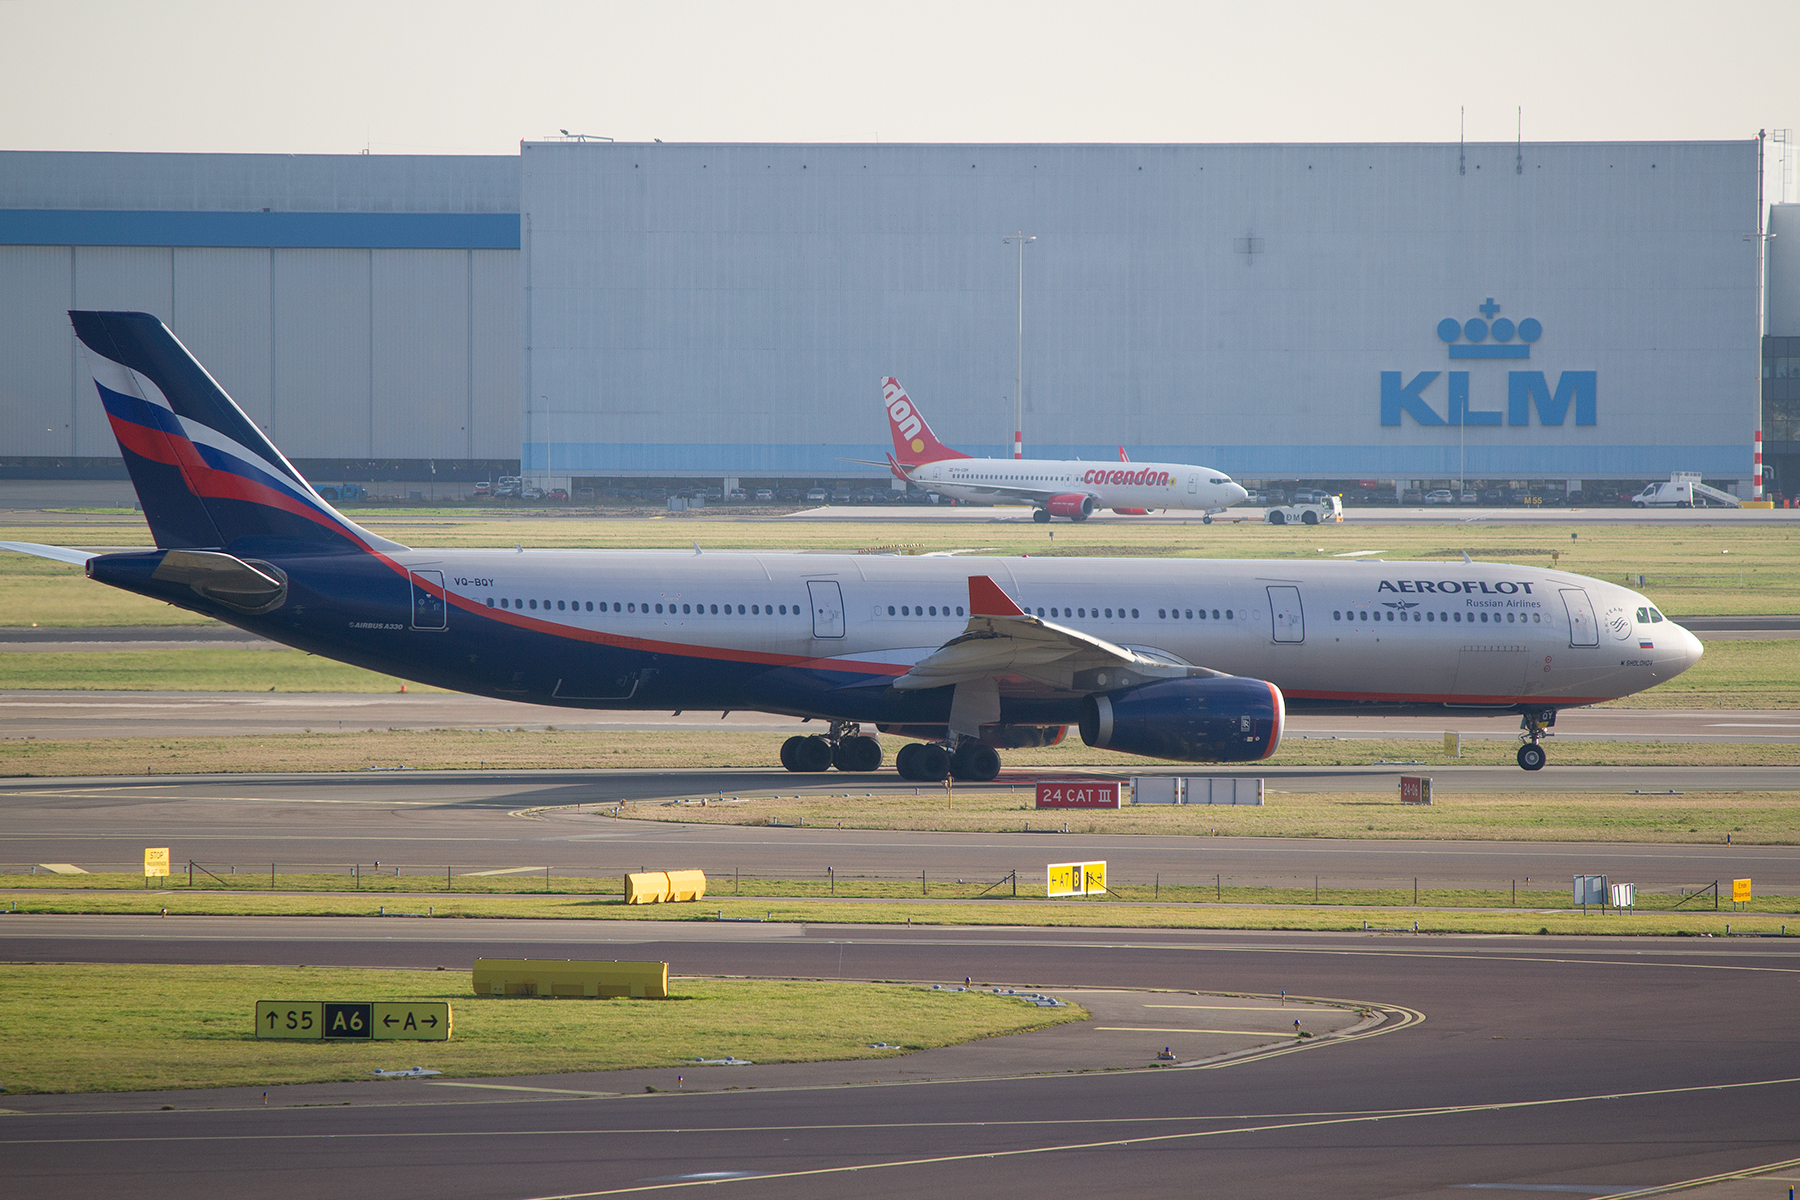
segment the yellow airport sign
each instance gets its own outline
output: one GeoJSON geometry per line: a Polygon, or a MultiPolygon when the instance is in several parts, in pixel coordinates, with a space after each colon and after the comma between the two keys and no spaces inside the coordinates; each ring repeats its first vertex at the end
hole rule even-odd
{"type": "Polygon", "coordinates": [[[258,1001],[255,1014],[256,1036],[260,1039],[319,1040],[323,1037],[323,1003],[315,1001],[258,1001]]]}
{"type": "Polygon", "coordinates": [[[449,1002],[374,1002],[258,1001],[255,1010],[256,1036],[260,1039],[295,1040],[451,1040],[452,1012],[449,1002]]]}
{"type": "Polygon", "coordinates": [[[144,876],[149,877],[165,877],[170,875],[170,848],[144,848],[144,876]]]}
{"type": "Polygon", "coordinates": [[[1047,897],[1076,896],[1106,893],[1106,862],[1051,864],[1047,866],[1047,897]]]}
{"type": "Polygon", "coordinates": [[[1737,902],[1749,902],[1752,898],[1752,878],[1742,878],[1732,880],[1732,901],[1737,902]]]}

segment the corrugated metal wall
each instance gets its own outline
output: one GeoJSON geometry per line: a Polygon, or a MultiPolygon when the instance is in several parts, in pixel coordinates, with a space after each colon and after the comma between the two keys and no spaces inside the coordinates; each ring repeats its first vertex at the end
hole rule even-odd
{"type": "Polygon", "coordinates": [[[1027,452],[1105,458],[1122,442],[1138,456],[1204,462],[1244,476],[1447,476],[1530,477],[1744,471],[1755,410],[1756,311],[1754,142],[1559,145],[971,146],[526,144],[522,168],[528,383],[523,457],[527,468],[554,475],[632,471],[837,473],[889,449],[877,380],[898,374],[944,441],[971,452],[1006,453],[1012,424],[1018,257],[1000,238],[1019,229],[1039,239],[1024,252],[1027,452]],[[1553,391],[1565,372],[1596,372],[1599,420],[1591,425],[1507,421],[1511,371],[1541,371],[1553,391]],[[1450,360],[1440,320],[1538,318],[1546,331],[1525,362],[1450,360]],[[1501,414],[1501,424],[1382,424],[1382,373],[1432,377],[1424,400],[1447,417],[1453,373],[1467,372],[1470,411],[1501,414]]]}
{"type": "Polygon", "coordinates": [[[70,307],[150,311],[163,319],[286,454],[292,458],[509,459],[518,453],[520,343],[517,253],[504,250],[418,250],[0,246],[0,456],[115,458],[119,452],[90,386],[78,378],[75,341],[65,313],[70,307]]]}

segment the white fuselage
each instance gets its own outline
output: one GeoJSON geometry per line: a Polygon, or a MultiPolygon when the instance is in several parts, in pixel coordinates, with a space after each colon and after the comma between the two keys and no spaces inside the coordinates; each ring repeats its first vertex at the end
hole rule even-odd
{"type": "Polygon", "coordinates": [[[1633,591],[1599,580],[1538,567],[1488,563],[1397,562],[1301,563],[1281,561],[850,556],[737,553],[447,550],[395,554],[410,569],[443,571],[452,627],[481,617],[608,646],[731,663],[760,662],[828,672],[898,675],[965,631],[971,576],[988,576],[1027,613],[1118,645],[1162,652],[1195,665],[1274,682],[1296,703],[1561,707],[1593,703],[1641,691],[1678,674],[1700,658],[1700,642],[1633,591]]]}
{"type": "Polygon", "coordinates": [[[1040,506],[1051,496],[1084,494],[1093,496],[1096,508],[1152,509],[1186,509],[1218,512],[1244,499],[1248,492],[1220,471],[1194,464],[1060,460],[971,458],[945,460],[909,468],[909,478],[919,486],[960,501],[985,504],[1025,503],[1040,506]]]}

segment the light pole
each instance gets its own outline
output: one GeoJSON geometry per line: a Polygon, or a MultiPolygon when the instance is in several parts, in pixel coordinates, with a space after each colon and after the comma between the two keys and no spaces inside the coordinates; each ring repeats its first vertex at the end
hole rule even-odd
{"type": "Polygon", "coordinates": [[[1015,387],[1015,428],[1014,459],[1022,459],[1022,345],[1023,323],[1023,251],[1025,244],[1036,241],[1035,236],[1027,236],[1020,232],[1003,238],[1003,243],[1018,245],[1018,324],[1015,387]]]}

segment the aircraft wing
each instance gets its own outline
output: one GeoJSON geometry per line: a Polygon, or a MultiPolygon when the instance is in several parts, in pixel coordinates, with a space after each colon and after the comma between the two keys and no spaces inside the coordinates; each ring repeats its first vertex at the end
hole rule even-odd
{"type": "Polygon", "coordinates": [[[970,576],[970,617],[964,632],[923,659],[892,683],[896,689],[913,690],[949,686],[983,679],[1019,677],[1058,691],[1081,693],[1108,690],[1150,680],[1221,674],[1156,651],[1124,647],[1021,611],[989,576],[970,576]]]}
{"type": "Polygon", "coordinates": [[[0,543],[0,549],[54,560],[75,565],[84,565],[98,554],[91,552],[36,543],[4,541],[0,543]]]}

